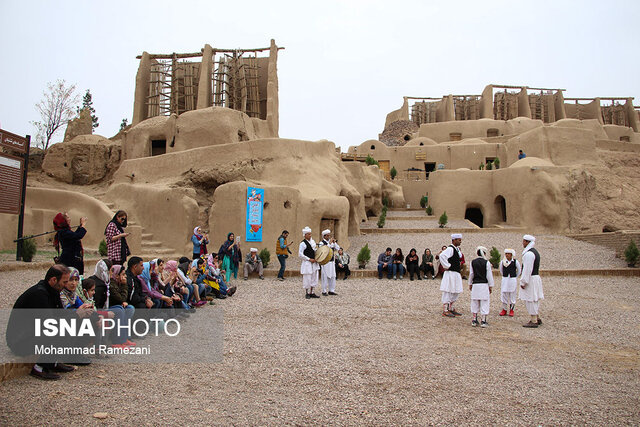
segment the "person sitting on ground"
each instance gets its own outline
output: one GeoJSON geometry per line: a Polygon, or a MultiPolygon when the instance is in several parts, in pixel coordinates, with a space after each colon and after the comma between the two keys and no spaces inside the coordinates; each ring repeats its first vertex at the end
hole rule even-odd
{"type": "Polygon", "coordinates": [[[344,276],[343,280],[347,280],[351,273],[349,267],[350,260],[350,256],[344,252],[343,248],[341,246],[336,256],[335,263],[336,269],[336,273],[344,272],[344,276]]]}
{"type": "Polygon", "coordinates": [[[438,277],[442,277],[444,273],[445,269],[439,259],[441,253],[445,251],[447,248],[447,246],[445,245],[443,246],[442,246],[440,251],[435,257],[436,260],[438,260],[438,271],[434,279],[438,277]]]}
{"type": "Polygon", "coordinates": [[[406,261],[406,267],[408,272],[410,276],[410,281],[414,281],[414,275],[417,275],[417,280],[421,280],[419,266],[419,257],[415,248],[412,248],[407,256],[406,261]]]}
{"type": "Polygon", "coordinates": [[[177,261],[173,260],[168,260],[165,265],[163,277],[163,281],[167,284],[167,288],[165,290],[166,294],[171,297],[175,301],[180,301],[180,305],[185,311],[192,312],[191,308],[188,303],[191,294],[190,290],[182,280],[181,276],[178,272],[180,269],[177,261]]]}
{"type": "Polygon", "coordinates": [[[127,258],[131,253],[125,238],[130,234],[123,231],[127,226],[127,215],[125,211],[119,210],[107,225],[105,229],[105,241],[107,245],[108,258],[115,264],[119,264],[123,266],[127,258]]]}
{"type": "Polygon", "coordinates": [[[99,309],[108,309],[110,275],[109,271],[112,265],[111,261],[107,259],[97,261],[95,268],[94,274],[88,278],[93,280],[95,284],[95,291],[94,300],[95,306],[99,309]]]}
{"type": "Polygon", "coordinates": [[[378,263],[378,278],[382,280],[382,275],[384,270],[388,271],[387,272],[387,278],[391,280],[392,272],[392,253],[391,255],[392,249],[388,246],[385,251],[379,255],[377,263],[378,263]]]}
{"type": "MultiPolygon", "coordinates": [[[[114,313],[116,321],[116,325],[124,325],[133,318],[135,312],[135,308],[127,303],[128,293],[126,270],[121,265],[117,264],[110,267],[109,298],[109,311],[114,313]]],[[[129,339],[130,335],[126,329],[119,330],[115,328],[111,336],[112,347],[135,346],[136,344],[129,339]]]]}
{"type": "Polygon", "coordinates": [[[127,288],[128,296],[127,303],[133,306],[137,309],[148,309],[153,307],[153,301],[145,295],[142,282],[138,277],[142,272],[144,267],[142,258],[133,255],[128,261],[128,267],[126,271],[127,288]]]}
{"type": "Polygon", "coordinates": [[[196,259],[203,255],[207,254],[207,246],[206,246],[209,242],[207,234],[202,232],[201,228],[199,226],[194,228],[193,234],[191,238],[193,245],[193,259],[196,259]]]}
{"type": "Polygon", "coordinates": [[[62,251],[59,257],[58,262],[70,267],[74,267],[78,270],[80,275],[84,275],[84,264],[83,259],[84,253],[81,240],[86,234],[85,224],[87,219],[83,217],[80,220],[80,224],[76,231],[72,231],[70,226],[71,220],[67,212],[56,214],[53,222],[54,228],[57,232],[54,238],[53,244],[58,252],[62,251]]]}
{"type": "Polygon", "coordinates": [[[431,279],[435,279],[434,261],[434,257],[431,252],[429,248],[426,248],[422,257],[422,261],[420,267],[420,269],[424,275],[425,279],[429,279],[428,275],[431,274],[431,279]]]}
{"type": "MultiPolygon", "coordinates": [[[[115,313],[111,311],[99,310],[96,309],[94,298],[96,286],[95,280],[87,278],[82,281],[80,287],[77,291],[77,294],[83,304],[89,307],[97,313],[99,319],[97,322],[97,331],[102,331],[102,326],[103,319],[115,319],[115,313]]],[[[96,334],[95,345],[99,345],[105,341],[105,336],[101,334],[96,334]]]]}
{"type": "Polygon", "coordinates": [[[60,293],[60,297],[62,304],[63,308],[78,308],[84,304],[77,294],[77,290],[80,280],[79,275],[79,271],[73,267],[69,267],[69,279],[63,288],[60,293]]]}
{"type": "Polygon", "coordinates": [[[224,281],[224,271],[220,269],[221,262],[216,254],[210,254],[208,258],[207,273],[213,280],[218,286],[218,290],[219,296],[217,293],[215,297],[223,299],[227,296],[231,297],[236,292],[237,288],[236,286],[228,287],[224,281]]]}
{"type": "Polygon", "coordinates": [[[258,255],[258,250],[255,248],[251,248],[249,253],[246,257],[244,267],[244,280],[248,280],[249,274],[253,272],[258,272],[259,278],[264,281],[263,270],[263,266],[261,258],[258,255]]]}
{"type": "Polygon", "coordinates": [[[397,276],[399,273],[399,278],[402,279],[405,272],[405,268],[403,263],[404,261],[404,256],[401,249],[397,248],[392,260],[392,265],[393,279],[397,281],[397,276]]]}
{"type": "Polygon", "coordinates": [[[156,260],[151,260],[153,261],[143,263],[143,271],[140,277],[143,281],[144,288],[143,291],[147,297],[151,298],[153,302],[153,308],[167,308],[173,306],[173,300],[168,296],[164,295],[163,290],[161,290],[156,269],[156,260]]]}
{"type": "MultiPolygon", "coordinates": [[[[54,317],[54,312],[59,313],[63,307],[60,297],[60,293],[65,286],[69,279],[69,270],[64,264],[57,264],[48,269],[44,279],[21,294],[13,305],[6,330],[6,342],[13,354],[20,356],[32,355],[34,351],[34,345],[38,343],[35,336],[35,329],[27,329],[29,325],[33,325],[35,321],[25,323],[26,319],[22,310],[27,309],[49,310],[54,317]]],[[[30,374],[38,378],[48,380],[57,380],[61,378],[56,372],[69,372],[74,371],[75,367],[56,361],[51,361],[51,356],[41,356],[31,370],[30,374]]],[[[73,318],[83,316],[87,317],[87,311],[80,310],[67,313],[73,318]]],[[[61,344],[57,338],[51,345],[61,344]]],[[[89,364],[88,359],[81,362],[87,362],[75,364],[89,364]]],[[[61,356],[58,360],[62,360],[61,356]]]]}
{"type": "Polygon", "coordinates": [[[206,278],[206,274],[204,268],[205,262],[203,258],[198,258],[192,262],[196,264],[191,266],[191,278],[194,285],[197,286],[198,292],[197,291],[198,299],[195,305],[198,307],[206,304],[207,300],[207,295],[212,292],[212,287],[204,283],[204,281],[206,278]]]}

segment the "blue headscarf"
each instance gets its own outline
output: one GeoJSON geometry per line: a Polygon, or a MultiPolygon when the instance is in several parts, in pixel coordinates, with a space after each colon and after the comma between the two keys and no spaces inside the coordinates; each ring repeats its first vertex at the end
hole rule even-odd
{"type": "Polygon", "coordinates": [[[150,283],[151,279],[150,274],[150,263],[148,262],[144,262],[143,265],[143,271],[139,277],[140,277],[144,280],[147,285],[148,288],[152,288],[150,283]]]}

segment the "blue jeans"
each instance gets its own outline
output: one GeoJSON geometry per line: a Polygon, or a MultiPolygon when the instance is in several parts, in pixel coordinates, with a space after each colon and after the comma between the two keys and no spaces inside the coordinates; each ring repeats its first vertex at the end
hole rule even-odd
{"type": "Polygon", "coordinates": [[[121,344],[129,339],[129,334],[125,332],[121,334],[119,333],[118,324],[126,324],[126,321],[131,319],[135,312],[135,308],[128,304],[126,308],[121,305],[109,306],[108,311],[114,312],[114,320],[116,321],[116,325],[111,336],[111,340],[113,344],[121,344]]]}
{"type": "Polygon", "coordinates": [[[392,275],[392,264],[388,264],[386,268],[383,267],[383,264],[378,264],[378,277],[381,278],[382,278],[383,270],[387,269],[387,278],[390,279],[392,275]]]}
{"type": "Polygon", "coordinates": [[[397,264],[393,263],[392,266],[393,275],[396,276],[396,274],[403,275],[405,274],[406,270],[403,264],[397,264]]]}
{"type": "Polygon", "coordinates": [[[283,278],[284,273],[285,269],[286,259],[286,255],[277,255],[277,257],[280,263],[280,269],[277,276],[279,278],[283,278]]]}

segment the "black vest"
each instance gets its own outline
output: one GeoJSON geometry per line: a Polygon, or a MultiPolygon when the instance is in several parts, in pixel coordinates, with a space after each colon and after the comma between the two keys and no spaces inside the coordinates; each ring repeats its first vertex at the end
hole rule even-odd
{"type": "Polygon", "coordinates": [[[473,276],[472,284],[481,283],[488,283],[486,267],[487,260],[483,258],[479,257],[479,258],[474,259],[471,263],[474,275],[473,276]]]}
{"type": "Polygon", "coordinates": [[[508,267],[502,266],[502,276],[505,277],[517,277],[517,270],[516,261],[514,258],[509,265],[508,267]]]}
{"type": "Polygon", "coordinates": [[[453,254],[448,260],[450,264],[450,268],[447,270],[460,273],[461,269],[461,260],[457,250],[453,245],[448,246],[452,248],[453,248],[453,254]]]}
{"type": "Polygon", "coordinates": [[[539,275],[540,255],[538,251],[534,248],[530,249],[530,250],[535,256],[535,258],[531,275],[539,275]]]}
{"type": "Polygon", "coordinates": [[[306,247],[303,252],[304,255],[311,259],[315,259],[315,252],[312,247],[310,243],[305,239],[302,241],[305,243],[306,247]]]}

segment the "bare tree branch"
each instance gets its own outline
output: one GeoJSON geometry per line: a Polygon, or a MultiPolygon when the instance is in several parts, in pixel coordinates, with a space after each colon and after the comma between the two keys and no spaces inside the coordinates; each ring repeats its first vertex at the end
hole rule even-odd
{"type": "Polygon", "coordinates": [[[79,95],[75,94],[76,85],[66,86],[65,80],[58,79],[55,83],[47,83],[48,89],[43,92],[44,97],[35,107],[40,116],[40,120],[31,123],[37,129],[36,138],[36,142],[46,152],[54,136],[59,129],[67,125],[68,121],[74,117],[75,113],[75,107],[79,100],[79,95]]]}

